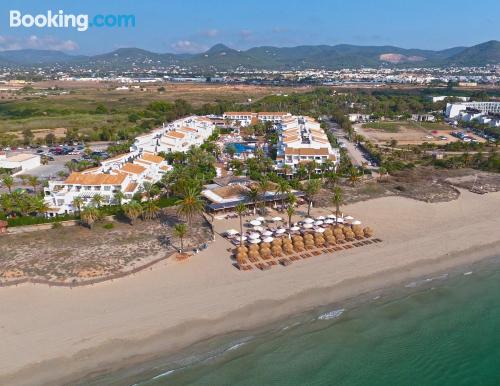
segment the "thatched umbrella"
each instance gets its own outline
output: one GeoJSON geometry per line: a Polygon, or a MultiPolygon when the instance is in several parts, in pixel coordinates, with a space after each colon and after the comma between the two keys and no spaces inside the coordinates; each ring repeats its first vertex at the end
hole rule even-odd
{"type": "Polygon", "coordinates": [[[242,253],[246,253],[248,252],[248,248],[244,246],[240,246],[236,248],[235,249],[235,254],[242,253]]]}
{"type": "Polygon", "coordinates": [[[341,224],[336,224],[334,227],[334,229],[342,229],[345,227],[341,224]]]}
{"type": "Polygon", "coordinates": [[[251,251],[253,250],[257,250],[258,252],[259,246],[258,244],[252,244],[249,246],[249,250],[251,251]]]}
{"type": "Polygon", "coordinates": [[[249,253],[249,257],[256,258],[260,257],[259,251],[257,250],[251,250],[249,253]]]}
{"type": "Polygon", "coordinates": [[[324,238],[320,237],[322,238],[316,238],[315,243],[316,246],[319,247],[323,246],[325,242],[324,238]]]}
{"type": "Polygon", "coordinates": [[[236,255],[236,259],[239,265],[240,264],[244,264],[246,261],[247,256],[248,258],[247,254],[241,253],[236,255]]]}
{"type": "Polygon", "coordinates": [[[271,245],[271,244],[267,242],[263,242],[260,244],[260,248],[261,250],[266,248],[269,249],[271,245]]]}
{"type": "Polygon", "coordinates": [[[289,254],[293,253],[293,248],[292,244],[285,244],[283,247],[283,251],[284,249],[285,253],[289,254]]]}
{"type": "Polygon", "coordinates": [[[265,249],[261,249],[260,254],[262,258],[267,259],[271,254],[271,250],[268,248],[263,248],[265,249]]]}
{"type": "Polygon", "coordinates": [[[282,242],[282,238],[277,238],[273,240],[271,244],[274,246],[274,245],[279,246],[281,246],[283,241],[282,242]]]}
{"type": "Polygon", "coordinates": [[[336,238],[332,235],[326,237],[326,242],[327,240],[328,244],[336,244],[336,238]]]}
{"type": "Polygon", "coordinates": [[[365,237],[371,237],[375,234],[374,233],[373,229],[369,227],[365,227],[363,230],[365,237]]]}
{"type": "Polygon", "coordinates": [[[271,253],[274,257],[278,257],[282,255],[282,248],[278,246],[273,246],[271,249],[271,253]]]}

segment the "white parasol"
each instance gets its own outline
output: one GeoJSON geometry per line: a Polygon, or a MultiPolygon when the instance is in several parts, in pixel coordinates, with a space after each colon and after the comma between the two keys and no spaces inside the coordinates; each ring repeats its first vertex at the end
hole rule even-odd
{"type": "Polygon", "coordinates": [[[260,234],[258,233],[251,233],[249,236],[250,239],[258,239],[260,238],[260,234]]]}
{"type": "Polygon", "coordinates": [[[309,224],[313,223],[315,221],[311,218],[307,218],[303,220],[304,223],[309,224]]]}
{"type": "Polygon", "coordinates": [[[253,220],[249,222],[251,223],[250,224],[254,226],[260,226],[262,224],[261,221],[257,220],[253,220]]]}
{"type": "Polygon", "coordinates": [[[275,239],[272,237],[267,237],[263,239],[264,242],[269,243],[273,241],[275,239]]]}

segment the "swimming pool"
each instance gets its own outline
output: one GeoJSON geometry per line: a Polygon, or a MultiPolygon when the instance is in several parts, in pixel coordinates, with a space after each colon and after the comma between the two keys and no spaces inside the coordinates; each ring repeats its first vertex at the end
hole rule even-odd
{"type": "Polygon", "coordinates": [[[252,144],[238,143],[229,143],[225,145],[226,149],[231,146],[232,146],[235,148],[236,152],[238,155],[242,153],[249,152],[251,153],[254,152],[255,148],[255,144],[251,143],[252,144]]]}

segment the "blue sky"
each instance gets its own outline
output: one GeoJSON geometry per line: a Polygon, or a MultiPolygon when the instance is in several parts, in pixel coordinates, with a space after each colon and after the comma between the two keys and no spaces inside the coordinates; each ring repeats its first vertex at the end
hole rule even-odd
{"type": "Polygon", "coordinates": [[[240,50],[259,45],[290,46],[306,44],[323,44],[392,45],[408,48],[440,49],[463,45],[468,46],[494,39],[500,39],[500,0],[478,0],[473,3],[463,0],[251,0],[181,0],[87,0],[83,1],[59,0],[48,1],[38,0],[13,0],[0,2],[0,50],[24,48],[58,49],[77,54],[93,54],[106,52],[122,47],[138,47],[158,52],[200,52],[219,42],[240,50]],[[48,9],[54,11],[63,10],[65,14],[116,14],[135,15],[137,25],[133,28],[91,28],[84,32],[63,28],[9,28],[9,10],[19,10],[23,14],[46,14],[48,9]]]}

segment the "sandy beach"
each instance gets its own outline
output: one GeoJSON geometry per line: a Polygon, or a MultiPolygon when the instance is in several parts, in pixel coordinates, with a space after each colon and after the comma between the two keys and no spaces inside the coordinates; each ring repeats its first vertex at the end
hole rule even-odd
{"type": "MultiPolygon", "coordinates": [[[[88,287],[70,289],[27,284],[17,287],[0,288],[0,385],[59,385],[100,370],[111,370],[150,358],[161,353],[176,351],[201,340],[231,331],[250,329],[320,305],[348,298],[376,289],[390,286],[410,279],[500,254],[500,192],[481,196],[462,190],[460,197],[454,201],[431,204],[400,197],[385,197],[346,206],[343,210],[373,227],[383,243],[311,258],[285,267],[276,267],[269,271],[239,272],[229,262],[228,243],[220,238],[206,250],[184,262],[172,261],[162,262],[151,269],[129,277],[88,287]]],[[[220,230],[238,226],[235,220],[215,222],[220,230]]],[[[327,210],[315,209],[314,214],[326,214],[327,210]]]]}

